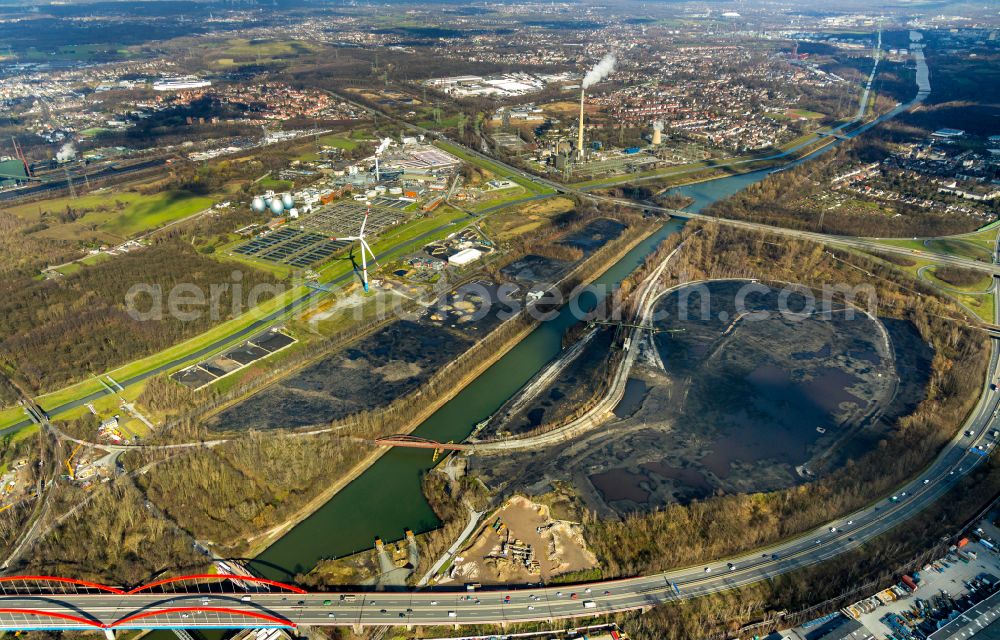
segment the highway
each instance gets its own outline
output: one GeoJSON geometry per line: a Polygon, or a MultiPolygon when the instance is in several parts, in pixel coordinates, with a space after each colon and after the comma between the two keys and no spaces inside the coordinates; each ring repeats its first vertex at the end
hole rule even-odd
{"type": "MultiPolygon", "coordinates": [[[[310,625],[412,625],[497,624],[595,616],[637,609],[735,588],[831,559],[897,527],[947,493],[957,481],[985,460],[993,442],[992,430],[999,427],[1000,395],[989,387],[1000,375],[1000,339],[993,338],[989,369],[980,399],[961,431],[946,446],[931,465],[895,492],[895,500],[889,497],[790,540],[730,558],[648,576],[570,586],[503,588],[476,591],[436,590],[385,592],[321,593],[262,592],[221,594],[211,593],[62,594],[59,585],[52,592],[33,595],[0,595],[0,629],[81,629],[96,626],[112,628],[243,627],[310,625]]],[[[5,584],[4,593],[12,592],[11,583],[5,584]]]]}
{"type": "MultiPolygon", "coordinates": [[[[35,629],[253,627],[315,625],[426,625],[499,624],[595,616],[637,609],[735,588],[831,559],[893,529],[946,494],[956,483],[984,460],[995,439],[989,434],[997,427],[1000,395],[989,387],[1000,375],[1000,341],[994,336],[988,371],[980,400],[959,433],[944,448],[932,464],[894,493],[852,514],[827,523],[807,533],[765,549],[653,575],[581,585],[550,587],[500,588],[471,592],[451,590],[336,593],[253,592],[249,593],[209,593],[121,593],[103,592],[77,593],[62,584],[40,591],[28,584],[6,583],[0,590],[0,628],[11,630],[35,629]]],[[[817,241],[825,244],[909,254],[912,250],[883,246],[870,239],[849,238],[775,227],[759,223],[710,218],[720,224],[817,241]]],[[[623,200],[597,197],[597,199],[693,219],[710,219],[704,216],[623,200]]],[[[934,256],[938,261],[1000,273],[1000,267],[952,256],[934,256]]],[[[512,167],[506,167],[529,179],[544,182],[561,192],[596,197],[570,187],[538,179],[512,167]]],[[[915,100],[885,115],[899,113],[923,99],[929,91],[922,86],[915,100]]],[[[285,308],[258,322],[266,324],[291,309],[285,308]]],[[[312,292],[290,304],[296,305],[316,294],[312,292]]],[[[927,74],[918,67],[918,81],[927,74]]],[[[260,329],[260,323],[243,334],[260,329]]]]}

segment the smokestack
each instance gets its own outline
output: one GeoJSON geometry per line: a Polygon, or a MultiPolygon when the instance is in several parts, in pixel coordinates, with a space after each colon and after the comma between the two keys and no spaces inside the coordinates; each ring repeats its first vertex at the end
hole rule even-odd
{"type": "Polygon", "coordinates": [[[612,73],[616,64],[616,59],[613,53],[608,53],[590,70],[586,73],[582,82],[581,87],[580,112],[577,148],[578,155],[583,156],[583,115],[585,93],[586,89],[602,80],[612,73]]]}
{"type": "Polygon", "coordinates": [[[652,126],[653,128],[651,142],[653,146],[659,146],[662,142],[662,135],[663,123],[660,121],[655,121],[652,126]]]}

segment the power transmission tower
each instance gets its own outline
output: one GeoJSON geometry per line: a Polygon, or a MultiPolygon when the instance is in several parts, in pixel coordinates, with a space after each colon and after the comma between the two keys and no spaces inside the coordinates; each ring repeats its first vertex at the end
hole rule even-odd
{"type": "Polygon", "coordinates": [[[70,198],[75,200],[77,196],[76,193],[72,178],[71,178],[68,167],[63,166],[64,172],[66,177],[68,188],[70,194],[70,198]]]}

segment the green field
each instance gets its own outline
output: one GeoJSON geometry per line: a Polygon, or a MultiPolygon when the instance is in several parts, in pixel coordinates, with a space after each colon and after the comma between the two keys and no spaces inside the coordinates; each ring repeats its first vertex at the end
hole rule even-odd
{"type": "Polygon", "coordinates": [[[812,120],[822,119],[824,114],[803,109],[789,109],[784,112],[768,112],[765,115],[776,120],[789,120],[793,118],[802,118],[812,120]]]}
{"type": "Polygon", "coordinates": [[[977,295],[969,294],[950,294],[964,306],[971,311],[986,323],[993,324],[996,320],[994,316],[995,305],[994,300],[994,293],[977,295]]]}
{"type": "Polygon", "coordinates": [[[62,197],[9,207],[6,211],[30,222],[48,221],[50,227],[39,233],[47,237],[59,239],[76,240],[92,238],[126,238],[189,216],[213,205],[212,198],[179,191],[171,191],[148,195],[132,191],[100,191],[74,198],[62,197]],[[61,223],[52,217],[68,210],[84,213],[71,222],[61,223]]]}
{"type": "Polygon", "coordinates": [[[299,55],[311,53],[318,49],[314,45],[300,41],[257,39],[252,40],[239,38],[228,40],[219,44],[208,59],[216,67],[231,67],[246,64],[268,65],[282,59],[290,59],[299,55]]]}
{"type": "Polygon", "coordinates": [[[985,226],[976,232],[953,237],[952,239],[973,243],[982,248],[992,253],[996,246],[997,236],[1000,231],[1000,219],[985,226]]]}
{"type": "Polygon", "coordinates": [[[927,239],[879,239],[878,242],[882,244],[910,249],[915,254],[935,254],[948,255],[972,259],[988,263],[992,261],[992,248],[994,240],[989,240],[991,233],[994,239],[998,230],[994,228],[970,236],[957,236],[927,239]]]}
{"type": "Polygon", "coordinates": [[[151,196],[142,196],[123,212],[110,218],[101,228],[117,235],[128,237],[149,229],[159,227],[174,221],[187,217],[212,206],[213,202],[211,198],[173,191],[151,196]]]}
{"type": "Polygon", "coordinates": [[[342,149],[346,151],[351,151],[358,147],[364,140],[364,138],[344,137],[346,136],[335,134],[330,134],[319,138],[320,145],[338,148],[342,149]]]}
{"type": "Polygon", "coordinates": [[[945,254],[969,258],[985,262],[992,262],[992,251],[972,241],[962,239],[946,238],[927,240],[925,245],[929,251],[945,254]]]}
{"type": "MultiPolygon", "coordinates": [[[[337,148],[346,151],[352,151],[369,139],[365,137],[365,132],[355,130],[344,134],[330,134],[319,137],[318,142],[319,146],[337,148]]],[[[302,161],[317,161],[322,159],[317,147],[317,150],[310,150],[297,157],[302,161]]]]}
{"type": "Polygon", "coordinates": [[[470,210],[478,212],[490,208],[518,201],[531,194],[526,194],[524,189],[520,187],[513,187],[515,188],[499,189],[488,193],[489,198],[476,203],[470,207],[470,210]]]}
{"type": "Polygon", "coordinates": [[[263,189],[267,189],[275,191],[287,191],[293,187],[293,181],[275,179],[269,175],[257,182],[258,186],[263,189]]]}
{"type": "Polygon", "coordinates": [[[132,52],[113,43],[95,43],[91,44],[63,45],[54,50],[41,50],[31,47],[19,54],[18,58],[22,61],[34,61],[71,60],[87,62],[94,61],[121,60],[133,57],[132,52]]]}
{"type": "Polygon", "coordinates": [[[497,176],[509,179],[522,187],[532,194],[538,195],[555,193],[554,189],[525,178],[519,173],[509,170],[501,165],[476,155],[471,154],[462,148],[447,142],[437,140],[434,144],[449,153],[469,163],[487,170],[497,176]]]}

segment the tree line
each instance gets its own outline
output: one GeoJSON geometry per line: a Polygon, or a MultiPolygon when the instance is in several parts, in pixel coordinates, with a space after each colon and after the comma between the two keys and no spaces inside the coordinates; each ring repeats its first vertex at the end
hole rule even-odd
{"type": "Polygon", "coordinates": [[[880,316],[909,320],[935,351],[926,396],[912,414],[899,419],[894,432],[880,441],[873,450],[824,477],[809,484],[769,493],[724,495],[682,505],[670,505],[650,513],[629,515],[622,520],[598,520],[592,512],[586,517],[587,538],[604,565],[607,574],[617,576],[659,571],[756,548],[813,528],[834,516],[857,509],[885,494],[926,464],[954,434],[975,404],[983,384],[989,344],[953,304],[938,297],[932,289],[915,282],[880,260],[835,251],[837,260],[830,258],[819,245],[709,224],[696,235],[691,225],[683,231],[686,245],[666,276],[666,284],[696,279],[737,277],[793,281],[817,288],[824,284],[875,285],[880,316]]]}
{"type": "MultiPolygon", "coordinates": [[[[201,256],[188,244],[174,236],[156,242],[150,247],[118,256],[112,260],[93,265],[59,279],[37,280],[27,275],[3,279],[0,283],[0,360],[35,392],[46,391],[148,355],[202,332],[218,322],[234,316],[234,286],[227,286],[218,297],[219,317],[213,319],[206,304],[197,318],[186,320],[169,314],[168,295],[176,285],[192,285],[204,292],[207,300],[212,285],[234,284],[232,266],[201,256]],[[129,291],[135,285],[158,286],[163,301],[162,314],[149,320],[140,320],[130,314],[127,304],[129,291]]],[[[245,311],[247,307],[246,295],[257,285],[278,285],[277,280],[265,272],[250,268],[241,268],[239,281],[244,294],[235,306],[245,311]]],[[[154,297],[145,294],[135,299],[137,311],[152,311],[154,297]]],[[[265,293],[259,301],[265,301],[271,294],[265,293]]]]}

